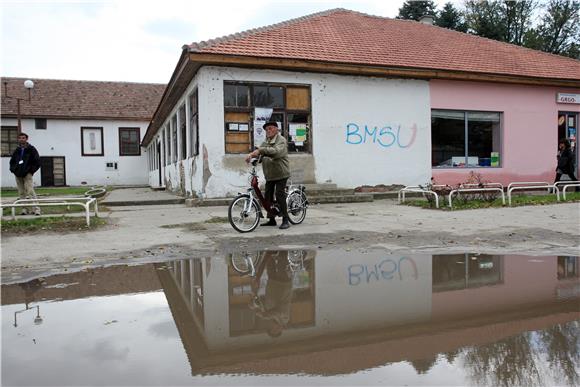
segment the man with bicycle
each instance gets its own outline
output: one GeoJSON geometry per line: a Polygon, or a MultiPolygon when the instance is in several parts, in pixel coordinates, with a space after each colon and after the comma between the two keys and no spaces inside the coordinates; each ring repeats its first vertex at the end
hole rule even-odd
{"type": "MultiPolygon", "coordinates": [[[[262,125],[266,132],[266,140],[255,150],[247,155],[246,162],[261,155],[264,175],[266,180],[265,191],[265,199],[272,204],[275,192],[275,194],[283,219],[280,229],[285,229],[289,228],[289,223],[286,199],[286,193],[285,189],[287,181],[290,176],[290,171],[286,138],[279,134],[278,122],[270,121],[262,125]]],[[[275,218],[270,217],[268,221],[261,226],[277,226],[275,218]]]]}

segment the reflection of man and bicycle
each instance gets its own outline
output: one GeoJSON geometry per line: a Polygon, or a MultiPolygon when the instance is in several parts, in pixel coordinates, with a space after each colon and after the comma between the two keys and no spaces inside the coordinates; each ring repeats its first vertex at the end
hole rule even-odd
{"type": "Polygon", "coordinates": [[[309,326],[314,326],[314,296],[313,281],[314,275],[313,252],[300,251],[264,251],[252,254],[247,252],[230,254],[230,276],[229,280],[230,294],[229,306],[230,312],[230,335],[234,336],[265,332],[271,337],[279,337],[285,329],[309,326]]]}

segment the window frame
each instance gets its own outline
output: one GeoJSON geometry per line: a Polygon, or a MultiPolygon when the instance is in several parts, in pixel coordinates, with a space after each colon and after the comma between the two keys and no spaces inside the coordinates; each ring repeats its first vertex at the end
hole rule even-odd
{"type": "Polygon", "coordinates": [[[188,103],[187,103],[189,112],[188,123],[189,124],[188,131],[190,135],[190,145],[188,150],[191,157],[198,156],[199,154],[199,97],[198,88],[196,87],[188,97],[188,103]],[[192,100],[196,101],[192,104],[192,100]]]}
{"type": "MultiPolygon", "coordinates": [[[[471,110],[449,109],[432,108],[430,112],[431,120],[433,119],[433,111],[452,112],[461,113],[463,114],[464,128],[465,166],[461,167],[460,166],[432,165],[431,168],[436,170],[445,169],[461,170],[470,169],[487,169],[491,168],[494,169],[503,168],[504,150],[504,141],[503,137],[504,133],[504,111],[482,110],[471,110]],[[494,113],[499,115],[499,127],[498,131],[499,141],[498,151],[499,155],[499,162],[498,166],[469,165],[468,161],[469,155],[469,113],[494,113]]],[[[433,160],[433,126],[431,121],[431,159],[433,160]]]]}
{"type": "Polygon", "coordinates": [[[140,128],[138,127],[119,127],[118,129],[119,145],[119,156],[141,156],[140,135],[140,128]],[[132,131],[136,131],[137,133],[137,145],[138,153],[127,153],[123,151],[122,140],[122,132],[130,132],[132,131]]]}
{"type": "Polygon", "coordinates": [[[100,157],[104,156],[104,128],[102,127],[93,127],[83,126],[80,128],[81,138],[81,156],[86,157],[100,157]],[[100,153],[85,153],[84,142],[84,130],[96,130],[100,131],[101,145],[100,153]]]}
{"type": "Polygon", "coordinates": [[[187,142],[187,110],[186,103],[184,103],[177,109],[177,123],[180,141],[179,146],[179,155],[178,160],[185,160],[187,157],[187,149],[188,151],[187,142]]]}
{"type": "Polygon", "coordinates": [[[35,130],[47,130],[48,122],[46,118],[35,118],[35,130]],[[42,122],[43,122],[43,125],[41,125],[38,124],[42,122]],[[43,127],[41,126],[45,126],[43,127]]]}
{"type": "Polygon", "coordinates": [[[18,146],[18,127],[16,126],[6,125],[2,125],[0,128],[0,140],[2,144],[7,142],[8,146],[8,153],[4,154],[5,153],[1,154],[1,157],[11,157],[13,152],[18,146]],[[3,134],[5,130],[12,131],[16,132],[16,139],[14,142],[10,141],[9,136],[5,141],[6,137],[3,134]],[[10,145],[13,143],[13,146],[10,145]]]}
{"type": "Polygon", "coordinates": [[[239,123],[241,122],[227,121],[225,117],[228,113],[247,113],[249,117],[248,130],[250,138],[249,143],[250,150],[259,145],[254,143],[254,110],[256,106],[254,104],[254,87],[281,87],[283,90],[283,107],[274,107],[271,115],[282,114],[283,116],[282,126],[279,133],[284,136],[289,145],[289,129],[288,114],[305,114],[309,117],[306,123],[307,127],[307,148],[303,151],[291,151],[289,146],[289,153],[294,154],[311,155],[313,151],[312,118],[312,85],[308,84],[298,83],[268,82],[240,81],[223,81],[224,91],[222,100],[224,104],[224,154],[241,154],[244,152],[228,152],[227,145],[235,142],[227,142],[227,133],[235,133],[235,131],[229,131],[228,126],[229,123],[239,123]],[[237,106],[226,106],[225,101],[225,87],[230,85],[235,86],[248,86],[248,106],[239,107],[237,106]],[[287,92],[288,88],[304,89],[307,91],[308,105],[308,110],[292,109],[288,109],[287,92]]]}

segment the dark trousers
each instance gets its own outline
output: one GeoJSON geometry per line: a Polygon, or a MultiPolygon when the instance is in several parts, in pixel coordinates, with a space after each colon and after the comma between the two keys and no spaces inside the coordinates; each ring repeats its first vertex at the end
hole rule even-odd
{"type": "Polygon", "coordinates": [[[281,215],[285,218],[288,218],[286,198],[286,194],[285,189],[288,178],[272,181],[266,181],[265,188],[265,198],[269,203],[273,204],[274,192],[276,195],[276,199],[279,207],[281,211],[281,215]]]}

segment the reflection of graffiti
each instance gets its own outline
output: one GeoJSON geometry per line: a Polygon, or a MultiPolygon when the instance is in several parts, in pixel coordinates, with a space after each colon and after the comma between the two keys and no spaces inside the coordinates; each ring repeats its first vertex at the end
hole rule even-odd
{"type": "Polygon", "coordinates": [[[399,148],[407,148],[413,145],[416,138],[417,128],[416,124],[413,124],[410,129],[411,133],[410,138],[406,144],[401,144],[401,126],[399,125],[395,127],[387,126],[380,128],[376,126],[372,127],[365,125],[363,131],[356,123],[350,123],[346,125],[346,144],[364,144],[371,141],[380,146],[386,148],[390,147],[396,144],[399,148]]]}
{"type": "Polygon", "coordinates": [[[394,279],[397,273],[399,280],[403,280],[403,275],[402,271],[403,263],[407,262],[412,269],[413,274],[412,275],[416,281],[418,278],[418,272],[416,264],[413,259],[406,257],[401,257],[398,261],[393,259],[384,259],[379,263],[372,266],[360,264],[356,264],[348,266],[348,271],[349,285],[354,286],[358,285],[364,281],[368,283],[375,281],[386,280],[386,281],[394,279]]]}

